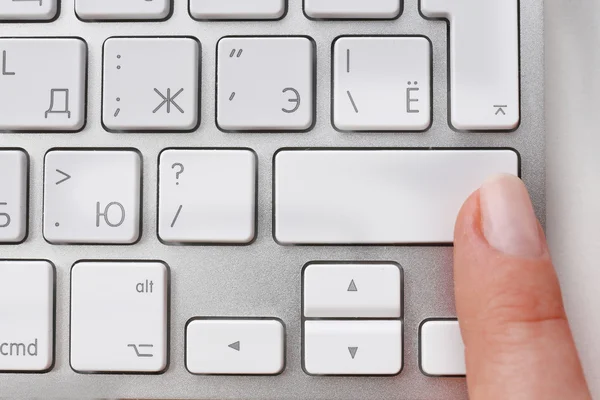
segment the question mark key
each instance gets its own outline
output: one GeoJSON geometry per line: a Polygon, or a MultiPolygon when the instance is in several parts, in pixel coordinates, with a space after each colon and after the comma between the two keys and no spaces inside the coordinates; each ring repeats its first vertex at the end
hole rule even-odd
{"type": "Polygon", "coordinates": [[[158,234],[162,242],[177,244],[248,244],[255,239],[257,193],[256,185],[257,165],[257,158],[255,153],[249,149],[197,150],[168,149],[162,152],[159,159],[159,191],[158,234]],[[185,179],[186,184],[180,184],[185,179]]]}
{"type": "Polygon", "coordinates": [[[184,165],[180,163],[175,163],[172,165],[172,169],[176,171],[175,173],[176,185],[179,185],[179,180],[182,173],[183,175],[183,173],[185,169],[184,165]]]}

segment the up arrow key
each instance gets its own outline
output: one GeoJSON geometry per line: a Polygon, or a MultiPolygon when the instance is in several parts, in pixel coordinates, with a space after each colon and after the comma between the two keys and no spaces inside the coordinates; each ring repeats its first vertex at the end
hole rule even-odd
{"type": "Polygon", "coordinates": [[[355,280],[351,280],[351,281],[347,290],[349,292],[357,292],[358,290],[356,285],[354,281],[355,280]]]}

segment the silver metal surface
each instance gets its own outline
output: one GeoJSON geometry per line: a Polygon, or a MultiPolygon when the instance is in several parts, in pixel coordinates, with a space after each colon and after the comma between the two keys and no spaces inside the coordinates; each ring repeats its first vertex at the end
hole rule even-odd
{"type": "Polygon", "coordinates": [[[23,24],[0,24],[0,36],[81,36],[89,45],[88,115],[85,130],[75,134],[0,134],[0,146],[25,148],[31,157],[29,238],[25,243],[15,246],[0,246],[0,259],[41,258],[51,260],[57,266],[56,362],[54,369],[46,374],[0,374],[0,397],[76,398],[111,397],[166,399],[262,399],[285,400],[300,399],[347,400],[416,399],[462,399],[466,397],[465,379],[428,378],[418,371],[418,324],[428,317],[450,317],[455,315],[452,281],[452,249],[448,247],[284,247],[274,243],[271,232],[272,156],[280,147],[513,147],[522,155],[522,174],[532,194],[538,216],[544,219],[545,176],[543,14],[542,0],[521,1],[521,28],[522,124],[515,133],[460,133],[450,130],[447,121],[447,27],[445,22],[424,20],[419,14],[417,0],[406,0],[403,16],[393,21],[350,22],[310,21],[303,15],[301,0],[290,0],[288,16],[278,22],[198,22],[189,18],[186,0],[175,0],[174,14],[168,21],[153,23],[87,23],[79,21],[74,14],[74,0],[62,0],[61,16],[53,23],[23,24]],[[387,378],[309,377],[301,370],[301,269],[306,262],[315,260],[392,261],[402,264],[405,280],[404,369],[399,376],[387,378]],[[171,294],[170,366],[163,375],[81,375],[72,371],[69,364],[69,275],[71,266],[80,259],[159,259],[169,264],[172,273],[171,294]],[[341,133],[333,129],[330,122],[331,43],[342,34],[423,34],[433,42],[434,123],[426,133],[341,133]],[[162,245],[156,236],[157,160],[160,151],[167,147],[250,147],[258,153],[259,177],[258,235],[255,243],[245,247],[225,246],[179,247],[162,245]],[[220,132],[215,125],[215,60],[217,39],[226,35],[284,35],[310,35],[317,43],[317,123],[308,133],[239,134],[220,132]],[[131,246],[58,246],[47,244],[42,235],[43,156],[52,147],[135,147],[144,155],[143,190],[143,235],[140,242],[131,246]],[[101,126],[101,90],[102,44],[106,38],[118,35],[194,35],[202,42],[202,83],[201,126],[196,132],[183,134],[119,134],[106,132],[101,126]],[[194,316],[279,317],[285,322],[287,329],[287,369],[277,377],[239,377],[193,376],[184,367],[184,329],[186,321],[194,316]]]}

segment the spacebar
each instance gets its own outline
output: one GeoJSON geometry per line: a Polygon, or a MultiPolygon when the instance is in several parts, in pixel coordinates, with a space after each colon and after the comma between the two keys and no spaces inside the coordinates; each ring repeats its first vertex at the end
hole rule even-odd
{"type": "Polygon", "coordinates": [[[355,245],[452,244],[455,221],[462,204],[490,175],[502,173],[519,175],[520,161],[517,151],[505,149],[473,150],[390,150],[386,149],[354,150],[321,150],[288,149],[277,152],[274,162],[274,237],[278,243],[286,245],[355,245]]]}

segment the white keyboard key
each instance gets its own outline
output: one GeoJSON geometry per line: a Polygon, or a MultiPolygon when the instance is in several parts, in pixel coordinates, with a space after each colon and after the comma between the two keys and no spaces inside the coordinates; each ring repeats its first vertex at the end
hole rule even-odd
{"type": "Polygon", "coordinates": [[[136,242],[140,235],[141,175],[141,155],[135,151],[125,150],[88,151],[76,150],[58,150],[47,153],[45,160],[44,199],[44,237],[52,244],[131,244],[136,242]]]}
{"type": "Polygon", "coordinates": [[[22,150],[0,150],[0,192],[0,243],[17,243],[21,242],[26,238],[27,232],[28,190],[28,174],[29,164],[28,155],[22,150]]]}
{"type": "Polygon", "coordinates": [[[0,261],[0,372],[46,372],[52,368],[54,360],[54,295],[55,275],[54,266],[46,261],[0,261]]]}
{"type": "Polygon", "coordinates": [[[304,0],[304,7],[305,13],[309,18],[322,19],[394,19],[400,15],[402,8],[403,0],[371,0],[367,1],[363,0],[304,0]]]}
{"type": "Polygon", "coordinates": [[[76,38],[1,38],[0,43],[0,110],[0,131],[77,131],[83,128],[85,121],[85,112],[87,45],[83,40],[76,38]]]}
{"type": "Polygon", "coordinates": [[[423,37],[342,37],[335,42],[334,51],[334,124],[337,129],[345,131],[422,131],[428,129],[431,124],[431,67],[432,51],[430,41],[423,37]]]}
{"type": "Polygon", "coordinates": [[[421,11],[427,17],[448,19],[450,24],[449,39],[450,91],[451,122],[454,128],[461,130],[511,130],[516,128],[520,121],[519,54],[519,0],[452,0],[421,0],[421,11]]]}
{"type": "Polygon", "coordinates": [[[402,321],[306,321],[304,335],[304,367],[307,373],[315,375],[395,375],[401,372],[403,364],[402,333],[402,321]]]}
{"type": "Polygon", "coordinates": [[[58,0],[0,0],[0,21],[49,21],[57,17],[58,9],[58,0]]]}
{"type": "Polygon", "coordinates": [[[100,1],[96,0],[75,0],[75,11],[78,17],[84,20],[161,20],[167,18],[171,11],[171,0],[104,0],[100,1]]]}
{"type": "Polygon", "coordinates": [[[386,263],[355,264],[331,263],[311,263],[304,269],[304,316],[308,318],[400,318],[402,303],[402,276],[400,267],[396,264],[386,263]]]}
{"type": "Polygon", "coordinates": [[[107,129],[114,131],[193,131],[199,124],[199,100],[200,44],[196,39],[185,37],[109,38],[104,45],[103,108],[103,123],[107,129]]]}
{"type": "Polygon", "coordinates": [[[465,355],[465,350],[459,326],[458,321],[454,320],[430,320],[423,323],[420,330],[420,364],[422,372],[427,375],[436,376],[462,376],[466,374],[465,355]]]}
{"type": "Polygon", "coordinates": [[[228,37],[220,40],[218,46],[217,122],[220,129],[227,131],[307,131],[313,124],[314,112],[314,42],[305,37],[228,37]]]}
{"type": "Polygon", "coordinates": [[[282,244],[443,244],[452,242],[456,217],[464,201],[492,174],[503,173],[519,175],[519,155],[511,150],[376,150],[282,150],[275,156],[274,187],[274,209],[275,239],[282,244]]]}
{"type": "Polygon", "coordinates": [[[189,10],[192,17],[196,19],[217,20],[274,20],[284,17],[286,10],[286,0],[190,0],[189,10]]]}
{"type": "Polygon", "coordinates": [[[169,243],[214,243],[247,244],[255,238],[256,212],[256,188],[257,162],[255,153],[249,150],[178,150],[174,149],[161,152],[159,167],[159,236],[162,241],[169,243]]]}
{"type": "Polygon", "coordinates": [[[71,274],[71,367],[78,372],[123,372],[156,373],[164,371],[167,367],[168,353],[168,286],[169,276],[168,267],[160,262],[79,262],[73,266],[71,274]]]}
{"type": "Polygon", "coordinates": [[[254,375],[277,375],[284,369],[285,361],[285,332],[283,324],[279,320],[273,319],[230,319],[194,319],[189,322],[186,329],[186,367],[191,374],[254,375]]]}

